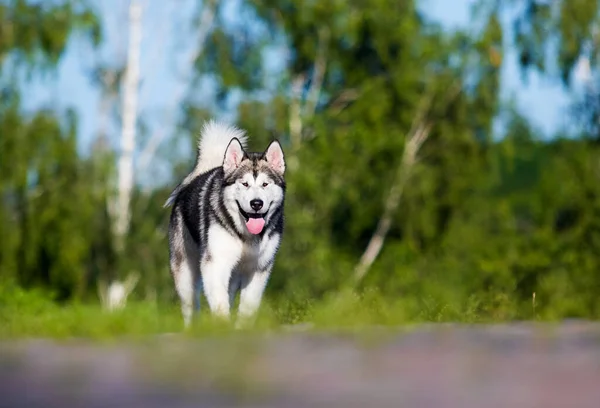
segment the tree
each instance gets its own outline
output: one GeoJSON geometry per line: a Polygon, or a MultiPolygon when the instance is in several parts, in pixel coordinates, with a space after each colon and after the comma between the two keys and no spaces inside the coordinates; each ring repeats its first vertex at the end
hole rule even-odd
{"type": "MultiPolygon", "coordinates": [[[[353,270],[375,229],[401,162],[408,132],[425,98],[431,101],[424,114],[424,121],[431,124],[431,135],[425,143],[398,210],[394,212],[385,245],[408,252],[417,245],[419,253],[433,251],[461,203],[486,162],[486,148],[497,103],[499,64],[488,56],[502,41],[498,23],[494,16],[479,37],[471,38],[462,32],[449,35],[417,13],[416,3],[375,0],[361,5],[341,3],[305,3],[293,1],[253,1],[241,3],[239,14],[249,17],[229,26],[218,11],[215,27],[201,63],[197,66],[199,79],[210,73],[224,102],[241,95],[237,110],[237,121],[250,131],[257,149],[275,134],[283,141],[288,163],[287,233],[269,289],[270,293],[291,299],[317,298],[351,280],[353,270]],[[259,63],[265,52],[277,52],[282,63],[273,68],[259,63]]],[[[373,280],[400,273],[402,265],[387,270],[377,261],[373,266],[373,280]]],[[[215,115],[225,105],[203,106],[215,115]]],[[[199,112],[191,98],[189,112],[199,112]]]]}
{"type": "Polygon", "coordinates": [[[98,21],[90,7],[82,1],[67,1],[39,4],[16,0],[0,4],[0,25],[2,32],[0,43],[0,66],[4,74],[1,79],[5,90],[0,101],[0,150],[2,154],[0,161],[0,219],[4,226],[0,246],[0,269],[3,278],[16,280],[25,285],[42,285],[53,289],[60,300],[84,294],[89,277],[88,266],[91,237],[86,236],[86,227],[93,217],[94,197],[88,188],[90,163],[79,158],[76,152],[77,121],[72,112],[41,111],[32,115],[24,115],[20,108],[20,91],[14,78],[19,69],[26,68],[31,74],[54,67],[62,54],[70,37],[78,33],[86,33],[95,45],[100,39],[98,21]],[[82,231],[80,237],[74,231],[82,231]]]}
{"type": "Polygon", "coordinates": [[[598,89],[598,63],[600,56],[600,26],[597,21],[600,11],[598,2],[593,0],[558,1],[529,0],[523,1],[505,0],[496,3],[480,2],[479,6],[482,13],[496,14],[507,13],[513,17],[512,38],[519,55],[519,61],[524,77],[532,70],[560,81],[564,87],[574,91],[576,96],[572,108],[572,116],[580,131],[597,140],[600,135],[598,125],[600,114],[600,93],[598,89]]]}

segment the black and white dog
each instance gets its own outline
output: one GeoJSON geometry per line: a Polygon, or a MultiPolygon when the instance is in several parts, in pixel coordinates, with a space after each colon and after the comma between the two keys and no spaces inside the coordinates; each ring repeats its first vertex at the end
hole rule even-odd
{"type": "Polygon", "coordinates": [[[169,226],[170,268],[180,300],[185,326],[190,324],[194,306],[199,307],[200,294],[203,290],[212,313],[228,319],[236,293],[240,293],[238,318],[245,319],[252,318],[259,307],[280,243],[283,230],[283,212],[285,189],[284,173],[285,169],[284,155],[280,144],[274,140],[263,153],[245,152],[247,138],[246,133],[238,128],[210,121],[204,126],[200,136],[198,157],[194,170],[177,186],[165,203],[165,207],[173,205],[169,226]]]}

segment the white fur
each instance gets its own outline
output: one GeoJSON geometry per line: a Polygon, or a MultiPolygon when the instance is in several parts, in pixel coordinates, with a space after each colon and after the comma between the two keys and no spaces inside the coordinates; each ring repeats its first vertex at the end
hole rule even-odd
{"type": "Polygon", "coordinates": [[[228,318],[230,313],[229,282],[234,268],[240,259],[242,255],[244,247],[243,243],[218,224],[213,224],[208,231],[208,245],[200,266],[203,284],[203,290],[212,313],[221,317],[228,318]]]}
{"type": "Polygon", "coordinates": [[[266,152],[266,157],[267,161],[273,170],[274,170],[280,174],[284,174],[285,170],[285,164],[283,152],[280,145],[278,141],[273,141],[269,146],[266,152]]]}
{"type": "Polygon", "coordinates": [[[194,297],[193,266],[184,261],[179,270],[179,275],[176,281],[176,289],[181,301],[181,310],[185,325],[189,326],[192,317],[194,297]]]}
{"type": "Polygon", "coordinates": [[[241,268],[247,269],[241,271],[244,285],[241,290],[238,312],[238,320],[235,326],[239,328],[248,323],[251,323],[260,305],[265,288],[271,273],[272,266],[272,262],[279,247],[281,238],[280,234],[274,234],[270,237],[264,237],[258,246],[253,246],[252,261],[241,265],[241,268]]]}
{"type": "Polygon", "coordinates": [[[259,249],[258,266],[258,270],[265,270],[269,267],[269,263],[272,262],[278,250],[280,244],[281,238],[280,234],[276,233],[269,237],[265,237],[261,242],[259,249]]]}
{"type": "Polygon", "coordinates": [[[170,195],[164,205],[165,208],[172,205],[179,191],[198,176],[215,168],[222,166],[226,150],[230,142],[233,138],[237,138],[241,144],[242,148],[246,149],[247,139],[247,135],[244,131],[234,126],[211,120],[204,124],[200,136],[198,144],[198,153],[195,166],[192,171],[170,195]]]}
{"type": "MultiPolygon", "coordinates": [[[[250,201],[254,199],[259,199],[263,201],[263,207],[259,212],[266,212],[270,207],[275,208],[282,204],[284,194],[282,188],[277,185],[264,173],[259,173],[255,180],[251,173],[246,173],[243,178],[239,180],[234,184],[224,189],[224,196],[225,204],[233,214],[237,212],[237,201],[245,212],[252,213],[256,212],[250,206],[250,201]],[[243,183],[247,183],[248,187],[244,187],[243,183]],[[263,186],[266,182],[267,186],[263,186]]],[[[244,225],[242,217],[238,215],[240,227],[244,225]]],[[[270,210],[265,220],[268,224],[271,213],[270,210]]],[[[238,224],[238,219],[233,220],[238,224]]]]}
{"type": "Polygon", "coordinates": [[[222,165],[225,173],[232,171],[239,166],[243,158],[244,153],[242,145],[238,142],[232,139],[227,148],[225,153],[224,158],[222,165]]]}
{"type": "Polygon", "coordinates": [[[240,328],[244,325],[251,322],[260,306],[263,294],[270,275],[270,269],[267,271],[257,271],[247,278],[248,280],[244,288],[242,288],[240,296],[240,302],[238,310],[238,320],[236,323],[236,327],[240,328]]]}
{"type": "MultiPolygon", "coordinates": [[[[181,301],[181,309],[185,325],[187,326],[191,323],[196,289],[194,284],[194,280],[199,274],[199,263],[197,253],[197,248],[193,245],[189,245],[192,241],[190,234],[183,224],[183,221],[179,215],[178,219],[181,230],[181,233],[176,235],[175,239],[181,240],[178,245],[184,248],[186,255],[178,269],[178,274],[175,283],[176,289],[181,301]]],[[[175,265],[171,265],[171,269],[175,270],[175,265]]]]}
{"type": "Polygon", "coordinates": [[[259,308],[265,287],[271,272],[273,259],[278,249],[281,235],[277,234],[249,243],[244,243],[232,235],[220,226],[216,224],[210,227],[207,251],[200,268],[202,274],[203,290],[212,313],[228,320],[236,293],[241,287],[239,310],[239,316],[242,322],[251,318],[259,308]]]}
{"type": "Polygon", "coordinates": [[[247,140],[247,136],[245,132],[237,127],[213,121],[209,121],[203,127],[199,141],[198,147],[199,151],[197,163],[195,168],[192,174],[199,175],[222,165],[226,150],[230,142],[233,138],[237,138],[241,144],[242,148],[246,149],[247,140]]]}

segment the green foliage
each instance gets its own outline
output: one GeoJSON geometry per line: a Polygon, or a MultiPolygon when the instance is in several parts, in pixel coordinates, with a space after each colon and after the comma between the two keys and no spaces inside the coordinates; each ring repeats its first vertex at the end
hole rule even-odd
{"type": "Polygon", "coordinates": [[[99,21],[85,1],[32,2],[25,0],[11,0],[0,3],[0,67],[7,55],[11,55],[22,58],[30,64],[40,64],[48,68],[56,64],[64,51],[69,38],[75,30],[88,33],[94,44],[99,44],[101,40],[99,21]]]}
{"type": "MultiPolygon", "coordinates": [[[[274,135],[283,142],[287,164],[286,232],[257,326],[260,330],[310,321],[318,328],[405,324],[415,322],[482,322],[524,319],[599,318],[600,189],[595,128],[546,140],[517,112],[508,112],[506,132],[494,139],[492,124],[502,108],[499,101],[503,45],[506,40],[500,7],[514,2],[484,2],[474,16],[473,30],[446,32],[419,13],[416,1],[373,0],[365,3],[255,0],[238,2],[239,20],[229,21],[221,3],[216,4],[216,19],[204,52],[195,63],[196,73],[178,131],[191,152],[195,151],[196,135],[204,120],[234,107],[238,124],[249,131],[253,150],[263,149],[274,135]],[[381,251],[362,282],[352,283],[353,271],[377,226],[393,184],[409,175],[381,251]],[[408,175],[402,161],[410,131],[421,123],[431,129],[408,175]],[[209,77],[217,83],[217,100],[204,100],[197,85],[209,77]],[[264,63],[266,55],[284,48],[279,67],[264,63]],[[302,125],[295,134],[290,124],[295,121],[302,125]]],[[[77,150],[77,120],[71,112],[41,111],[26,116],[21,110],[20,91],[12,84],[0,98],[0,283],[0,336],[80,336],[139,335],[180,330],[181,322],[168,269],[167,211],[161,206],[173,187],[187,172],[192,161],[173,161],[174,183],[133,193],[131,225],[122,260],[116,257],[107,206],[116,155],[98,145],[88,157],[77,150]],[[103,314],[96,301],[97,284],[131,272],[139,272],[142,278],[124,312],[103,314]]],[[[13,55],[29,69],[54,66],[74,33],[92,32],[94,41],[100,41],[98,19],[84,3],[72,1],[41,3],[16,1],[0,3],[0,30],[11,35],[0,35],[0,64],[13,55]]],[[[530,0],[521,5],[516,32],[523,65],[546,71],[551,28],[558,27],[559,52],[552,60],[567,76],[595,26],[595,1],[556,2],[560,15],[546,2],[530,0]]],[[[203,316],[191,335],[226,332],[230,329],[203,316]]],[[[596,105],[586,104],[592,118],[597,117],[596,105]]]]}
{"type": "Polygon", "coordinates": [[[558,0],[554,1],[534,0],[505,0],[497,2],[480,1],[479,6],[485,13],[497,14],[505,10],[513,19],[513,39],[519,56],[519,60],[525,79],[529,71],[534,70],[552,79],[558,78],[564,86],[573,88],[581,78],[577,78],[576,71],[580,62],[589,63],[591,78],[585,78],[586,86],[576,90],[572,108],[574,123],[586,137],[598,139],[600,135],[599,119],[600,111],[597,69],[600,46],[597,35],[600,4],[594,0],[558,0]],[[494,4],[497,6],[490,11],[489,4],[494,4]]]}
{"type": "MultiPolygon", "coordinates": [[[[44,286],[54,291],[58,300],[83,296],[89,289],[89,277],[90,253],[96,244],[97,232],[89,228],[103,203],[104,195],[95,178],[95,166],[91,161],[79,157],[77,150],[77,122],[73,112],[39,111],[32,115],[25,115],[21,112],[19,91],[14,83],[6,85],[14,77],[9,72],[0,79],[5,86],[0,104],[0,221],[4,227],[0,241],[0,277],[15,279],[24,286],[44,286]]],[[[25,63],[28,70],[51,67],[56,64],[66,46],[70,36],[75,33],[89,30],[98,31],[98,21],[84,2],[66,1],[40,4],[19,0],[0,3],[0,68],[8,55],[15,61],[25,63]]],[[[100,38],[96,35],[94,39],[97,43],[100,38]]]]}
{"type": "MultiPolygon", "coordinates": [[[[515,12],[514,35],[520,56],[520,62],[524,68],[533,67],[542,71],[554,72],[558,68],[562,80],[566,85],[572,79],[571,75],[579,56],[590,56],[592,65],[596,65],[599,45],[595,36],[599,7],[598,2],[594,0],[561,0],[550,2],[538,0],[505,0],[498,3],[515,12]]],[[[494,13],[503,9],[495,8],[494,13]]]]}

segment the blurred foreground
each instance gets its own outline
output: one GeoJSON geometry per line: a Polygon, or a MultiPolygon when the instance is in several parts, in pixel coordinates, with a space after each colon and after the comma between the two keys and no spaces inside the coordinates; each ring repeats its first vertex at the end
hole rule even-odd
{"type": "Polygon", "coordinates": [[[332,406],[347,407],[401,406],[436,407],[597,407],[600,396],[600,325],[583,321],[571,321],[556,325],[525,323],[502,325],[425,325],[407,331],[374,329],[356,332],[306,332],[216,336],[196,339],[174,334],[149,337],[145,341],[101,344],[77,340],[62,342],[36,340],[6,341],[0,348],[0,406],[55,407],[75,406],[190,407],[258,406],[265,407],[332,406]]]}

